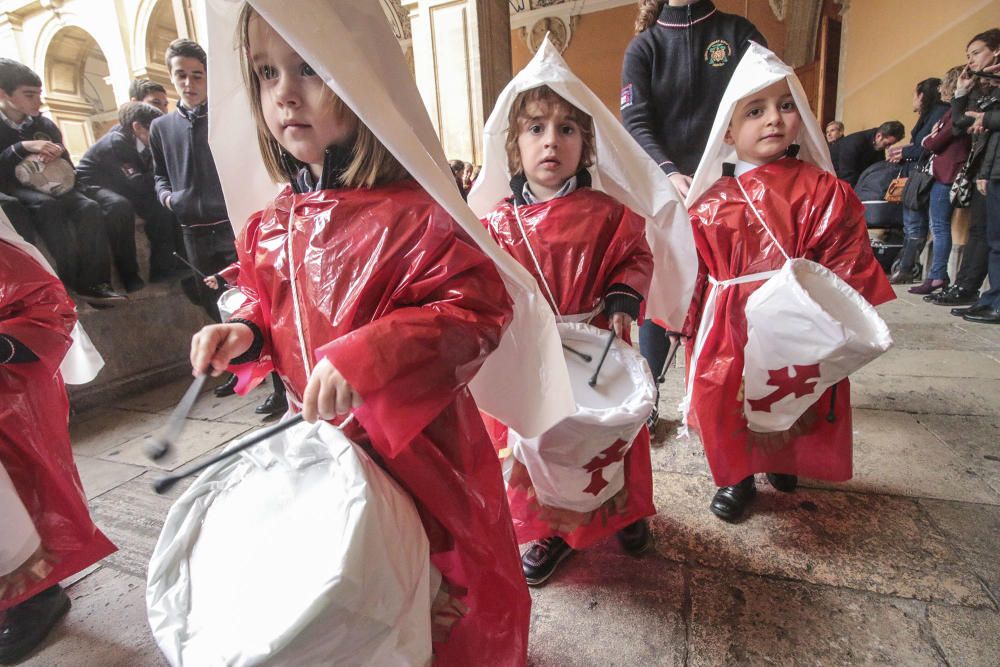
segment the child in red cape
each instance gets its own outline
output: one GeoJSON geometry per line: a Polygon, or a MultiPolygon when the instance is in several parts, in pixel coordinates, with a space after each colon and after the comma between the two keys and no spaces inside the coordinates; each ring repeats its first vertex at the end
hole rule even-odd
{"type": "Polygon", "coordinates": [[[699,197],[697,189],[705,174],[722,166],[712,161],[722,148],[711,143],[694,182],[690,214],[701,267],[685,334],[696,335],[696,345],[688,345],[688,424],[698,430],[714,480],[720,486],[709,508],[715,515],[730,522],[739,518],[755,495],[754,473],[764,472],[772,486],[785,493],[795,490],[799,476],[840,482],[852,476],[852,427],[849,383],[846,378],[823,393],[787,432],[761,434],[749,430],[743,407],[744,348],[748,337],[745,311],[748,298],[790,257],[805,258],[827,267],[875,306],[895,296],[871,251],[861,203],[850,187],[831,172],[797,158],[796,139],[806,139],[809,158],[830,164],[825,142],[816,120],[804,121],[805,99],[792,93],[802,90],[790,69],[764,48],[753,44],[729,86],[746,86],[748,95],[726,91],[736,101],[722,141],[735,149],[738,160],[699,197]]]}
{"type": "MultiPolygon", "coordinates": [[[[654,261],[645,237],[645,220],[611,197],[592,188],[588,168],[595,160],[593,121],[590,117],[544,85],[517,94],[510,110],[506,147],[512,194],[482,220],[493,238],[537,279],[558,315],[571,316],[594,313],[591,325],[611,330],[628,342],[632,323],[637,317],[650,283],[654,261]],[[523,235],[517,217],[525,227],[523,235]]],[[[528,585],[540,585],[552,575],[559,563],[575,549],[583,548],[615,532],[626,551],[638,555],[652,544],[646,517],[654,514],[648,428],[642,427],[625,456],[625,488],[600,510],[584,514],[540,506],[524,466],[515,461],[507,495],[519,541],[539,540],[521,558],[528,585]]],[[[496,447],[507,447],[507,429],[487,416],[496,447]]]]}
{"type": "MultiPolygon", "coordinates": [[[[59,366],[71,345],[71,333],[77,320],[75,306],[58,279],[18,246],[0,239],[0,463],[6,471],[39,536],[40,546],[23,564],[9,572],[0,571],[0,664],[16,663],[33,650],[68,609],[71,601],[58,583],[114,552],[116,548],[91,521],[80,479],[72,456],[68,428],[69,405],[59,366]]],[[[0,526],[0,542],[6,538],[7,526],[0,526]]]]}
{"type": "Polygon", "coordinates": [[[289,403],[310,422],[321,419],[342,423],[351,411],[357,419],[344,430],[413,497],[431,543],[431,561],[443,575],[443,587],[432,610],[435,665],[523,665],[526,661],[530,599],[518,565],[516,545],[496,457],[467,384],[499,341],[511,313],[511,300],[494,265],[434,200],[411,179],[390,152],[272,27],[247,5],[238,21],[242,55],[263,158],[274,181],[291,181],[265,209],[251,217],[238,236],[239,286],[249,299],[228,323],[206,327],[192,340],[192,363],[197,372],[211,365],[213,375],[233,366],[242,393],[274,368],[286,380],[289,403]]]}

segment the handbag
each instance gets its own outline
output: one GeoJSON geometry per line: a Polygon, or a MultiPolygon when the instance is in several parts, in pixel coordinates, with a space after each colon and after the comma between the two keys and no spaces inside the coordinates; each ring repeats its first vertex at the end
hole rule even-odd
{"type": "Polygon", "coordinates": [[[949,200],[954,208],[966,208],[970,206],[975,186],[975,179],[972,175],[978,167],[979,158],[983,153],[982,149],[987,142],[983,141],[972,147],[965,163],[959,171],[954,180],[949,193],[949,200]]]}
{"type": "Polygon", "coordinates": [[[887,202],[898,203],[902,202],[903,191],[908,180],[906,176],[897,175],[889,184],[883,199],[887,202]]]}
{"type": "Polygon", "coordinates": [[[928,161],[912,170],[903,189],[902,198],[903,207],[917,211],[924,210],[928,207],[930,190],[934,180],[930,170],[930,162],[928,161]]]}

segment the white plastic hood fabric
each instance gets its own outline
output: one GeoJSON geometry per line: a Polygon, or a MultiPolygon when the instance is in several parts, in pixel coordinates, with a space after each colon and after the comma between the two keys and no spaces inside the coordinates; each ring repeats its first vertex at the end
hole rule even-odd
{"type": "Polygon", "coordinates": [[[0,577],[8,574],[23,564],[40,547],[40,537],[29,514],[23,504],[4,466],[0,462],[0,526],[3,526],[3,538],[0,542],[0,577]]]}
{"type": "Polygon", "coordinates": [[[440,585],[440,576],[430,563],[430,546],[412,499],[336,427],[321,421],[314,425],[301,423],[252,448],[209,467],[171,506],[149,565],[146,596],[148,619],[157,643],[172,666],[327,665],[426,665],[431,660],[431,602],[440,585]]]}
{"type": "Polygon", "coordinates": [[[722,99],[706,148],[694,177],[685,204],[689,207],[721,177],[723,163],[735,163],[737,159],[734,147],[726,144],[724,138],[736,107],[739,101],[782,80],[786,79],[803,121],[802,128],[796,142],[800,147],[798,158],[829,172],[834,172],[828,146],[822,129],[810,109],[806,94],[793,69],[780,60],[773,52],[752,41],[749,48],[739,62],[722,99]]]}
{"type": "MultiPolygon", "coordinates": [[[[553,315],[530,274],[495,244],[458,192],[439,141],[407,65],[378,0],[296,0],[293,12],[285,0],[249,0],[249,4],[299,53],[384,144],[419,183],[446,210],[496,264],[515,303],[514,318],[500,344],[470,385],[480,408],[525,433],[537,435],[573,411],[574,404],[553,315]]],[[[236,26],[242,0],[208,0],[209,56],[210,142],[233,225],[239,230],[251,213],[263,208],[276,192],[257,152],[256,135],[236,49],[236,26]]]]}
{"type": "Polygon", "coordinates": [[[483,217],[510,193],[505,145],[510,110],[517,94],[545,84],[570,103],[591,116],[594,122],[596,145],[596,164],[590,169],[594,188],[612,196],[646,219],[647,238],[655,260],[653,277],[646,303],[646,315],[667,324],[668,329],[680,329],[688,309],[697,272],[697,255],[685,206],[670,181],[601,101],[572,71],[546,36],[530,63],[514,77],[501,94],[485,126],[484,161],[481,171],[468,197],[468,203],[478,216],[483,217]]]}
{"type": "MultiPolygon", "coordinates": [[[[60,365],[60,370],[65,384],[78,385],[85,384],[95,379],[105,362],[78,321],[71,332],[72,344],[60,365]]],[[[13,227],[5,213],[0,209],[0,240],[9,242],[27,253],[52,275],[56,275],[50,264],[36,247],[23,239],[13,227]]]]}

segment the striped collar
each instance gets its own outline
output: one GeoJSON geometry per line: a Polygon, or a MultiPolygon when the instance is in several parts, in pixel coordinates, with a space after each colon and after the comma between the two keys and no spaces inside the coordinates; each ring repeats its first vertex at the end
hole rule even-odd
{"type": "Polygon", "coordinates": [[[660,27],[684,29],[708,19],[718,11],[711,0],[700,0],[690,5],[677,7],[664,5],[656,22],[660,27]]]}

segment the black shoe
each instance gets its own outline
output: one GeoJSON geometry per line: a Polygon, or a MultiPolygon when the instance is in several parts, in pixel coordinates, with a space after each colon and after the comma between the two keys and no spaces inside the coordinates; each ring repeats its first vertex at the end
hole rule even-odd
{"type": "Polygon", "coordinates": [[[540,585],[550,578],[560,563],[574,551],[561,537],[553,536],[538,541],[527,550],[522,557],[522,566],[527,584],[531,586],[540,585]]]}
{"type": "Polygon", "coordinates": [[[123,285],[127,293],[132,293],[143,289],[146,285],[139,275],[135,274],[134,275],[124,276],[122,278],[123,285]]]}
{"type": "Polygon", "coordinates": [[[975,305],[964,307],[952,308],[950,312],[954,316],[963,317],[966,315],[974,315],[987,312],[992,309],[990,306],[985,304],[975,304],[975,305]]]}
{"type": "Polygon", "coordinates": [[[962,316],[964,320],[975,323],[1000,324],[1000,311],[992,308],[987,308],[986,310],[979,312],[970,312],[962,316]]]}
{"type": "Polygon", "coordinates": [[[978,290],[974,290],[958,285],[953,285],[949,290],[939,295],[933,301],[934,305],[949,306],[958,306],[975,304],[978,300],[979,296],[978,290]]]}
{"type": "Polygon", "coordinates": [[[39,646],[60,618],[67,613],[71,605],[70,599],[58,584],[7,610],[6,615],[0,623],[0,664],[8,665],[17,663],[39,646]]]}
{"type": "Polygon", "coordinates": [[[774,473],[767,473],[766,478],[773,488],[779,491],[787,493],[793,492],[797,486],[797,475],[774,473]]]}
{"type": "Polygon", "coordinates": [[[756,494],[756,488],[752,474],[736,485],[719,488],[710,505],[710,510],[718,517],[727,521],[735,521],[741,517],[746,507],[756,494]]]}
{"type": "Polygon", "coordinates": [[[106,304],[115,305],[127,301],[127,297],[114,291],[109,283],[100,283],[89,288],[81,289],[77,291],[83,301],[92,304],[106,304]]]}
{"type": "Polygon", "coordinates": [[[226,397],[235,394],[235,387],[239,379],[234,375],[231,375],[223,384],[216,386],[213,390],[214,395],[217,397],[226,397]]]}
{"type": "Polygon", "coordinates": [[[618,531],[617,536],[618,541],[626,553],[637,556],[648,550],[653,545],[653,538],[646,519],[640,519],[640,520],[618,531]]]}
{"type": "Polygon", "coordinates": [[[282,414],[287,411],[288,405],[287,400],[284,394],[271,393],[263,403],[255,408],[255,414],[272,415],[282,414]]]}

